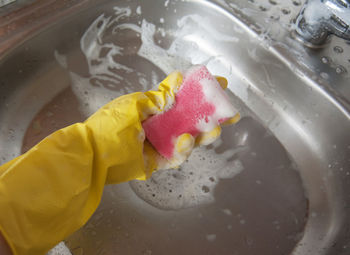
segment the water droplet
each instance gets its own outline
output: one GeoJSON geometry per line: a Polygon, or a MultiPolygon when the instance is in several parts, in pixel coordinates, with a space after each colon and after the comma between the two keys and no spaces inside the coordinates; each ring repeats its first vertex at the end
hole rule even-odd
{"type": "Polygon", "coordinates": [[[209,234],[207,235],[206,236],[207,240],[211,242],[214,241],[215,241],[216,237],[216,235],[214,234],[209,234]]]}
{"type": "Polygon", "coordinates": [[[253,243],[253,239],[249,237],[245,237],[245,241],[248,246],[251,246],[253,243]]]}
{"type": "Polygon", "coordinates": [[[329,74],[325,73],[326,72],[321,72],[320,75],[323,79],[329,79],[329,74]]]}
{"type": "Polygon", "coordinates": [[[272,14],[270,17],[271,20],[278,21],[280,19],[280,15],[275,13],[276,14],[272,14]]]}
{"type": "Polygon", "coordinates": [[[243,218],[241,221],[240,219],[240,224],[244,225],[246,222],[243,218]]]}
{"type": "Polygon", "coordinates": [[[262,184],[262,181],[258,180],[256,180],[256,182],[258,185],[262,184]]]}
{"type": "Polygon", "coordinates": [[[325,56],[324,55],[321,59],[322,63],[327,64],[328,64],[332,61],[331,60],[329,57],[325,56]]]}
{"type": "Polygon", "coordinates": [[[345,69],[346,68],[341,65],[340,65],[338,66],[337,66],[335,70],[337,74],[343,74],[347,72],[347,70],[345,69]]]}
{"type": "Polygon", "coordinates": [[[277,5],[279,3],[275,0],[269,0],[269,3],[273,5],[277,5]]]}
{"type": "Polygon", "coordinates": [[[152,255],[153,252],[150,250],[145,250],[145,252],[144,250],[142,254],[145,255],[152,255]]]}
{"type": "Polygon", "coordinates": [[[339,46],[334,46],[333,50],[335,51],[333,52],[339,53],[337,54],[343,53],[343,48],[339,46]]]}
{"type": "Polygon", "coordinates": [[[232,215],[232,213],[230,209],[222,209],[222,211],[225,215],[230,216],[232,215]]]}
{"type": "Polygon", "coordinates": [[[267,8],[264,6],[260,5],[259,8],[261,11],[267,11],[267,8]]]}
{"type": "Polygon", "coordinates": [[[286,8],[282,8],[281,10],[283,14],[287,15],[290,14],[291,10],[290,12],[290,9],[286,8]]]}
{"type": "Polygon", "coordinates": [[[203,187],[202,185],[202,190],[204,193],[208,193],[210,190],[210,188],[204,185],[203,187]]]}
{"type": "Polygon", "coordinates": [[[301,1],[299,0],[293,0],[292,3],[296,6],[297,6],[301,5],[301,1]]]}

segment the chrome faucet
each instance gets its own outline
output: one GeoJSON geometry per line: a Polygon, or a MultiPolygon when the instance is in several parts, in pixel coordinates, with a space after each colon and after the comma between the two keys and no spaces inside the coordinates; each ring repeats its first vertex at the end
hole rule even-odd
{"type": "Polygon", "coordinates": [[[295,28],[294,33],[295,37],[306,45],[313,48],[322,48],[330,39],[332,34],[350,41],[350,0],[307,0],[295,20],[295,28]]]}

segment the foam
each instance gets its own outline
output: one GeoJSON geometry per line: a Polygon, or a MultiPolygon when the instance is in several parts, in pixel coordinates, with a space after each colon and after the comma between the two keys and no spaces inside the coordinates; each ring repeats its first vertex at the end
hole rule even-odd
{"type": "MultiPolygon", "coordinates": [[[[214,72],[221,63],[211,64],[213,50],[208,42],[217,41],[238,42],[239,38],[221,33],[216,29],[218,28],[207,19],[195,14],[186,15],[178,19],[176,29],[166,29],[158,27],[144,19],[134,23],[126,22],[133,14],[142,15],[141,6],[137,6],[134,10],[128,7],[113,7],[114,15],[102,14],[88,27],[81,39],[80,44],[81,49],[87,61],[90,76],[86,77],[76,73],[71,73],[72,88],[80,103],[80,111],[88,117],[112,99],[124,94],[136,91],[147,91],[157,84],[163,78],[174,70],[185,70],[196,64],[206,63],[214,72]],[[147,75],[134,69],[126,64],[117,61],[118,58],[123,56],[124,48],[116,42],[110,43],[103,40],[111,34],[117,34],[122,30],[129,30],[134,31],[141,41],[141,47],[135,49],[137,56],[148,60],[164,73],[164,77],[156,77],[152,74],[151,79],[147,80],[147,75]],[[164,37],[170,34],[173,39],[168,49],[160,47],[154,39],[158,32],[164,37]],[[108,50],[106,55],[100,56],[101,49],[108,50]],[[132,79],[137,74],[138,79],[132,79]]],[[[68,69],[67,61],[64,55],[55,52],[55,56],[59,64],[66,69],[68,69]]],[[[222,75],[226,67],[219,68],[222,75]]],[[[165,6],[170,5],[170,1],[166,1],[165,6]]],[[[166,21],[163,17],[160,21],[166,21]]]]}
{"type": "Polygon", "coordinates": [[[139,15],[143,14],[142,13],[141,6],[138,6],[136,9],[136,13],[139,15]]]}
{"type": "Polygon", "coordinates": [[[131,181],[130,184],[135,193],[142,199],[153,206],[163,210],[178,210],[191,207],[213,203],[215,201],[214,192],[215,188],[219,183],[221,179],[225,179],[232,178],[238,174],[243,170],[243,166],[240,160],[229,160],[238,150],[228,150],[224,153],[218,155],[215,151],[215,146],[220,146],[220,141],[214,143],[214,148],[210,149],[206,147],[195,148],[187,161],[183,163],[179,169],[161,170],[154,173],[151,178],[145,181],[131,181]]]}
{"type": "Polygon", "coordinates": [[[64,243],[65,242],[60,242],[60,243],[48,252],[47,255],[72,255],[72,254],[68,248],[64,243]]]}

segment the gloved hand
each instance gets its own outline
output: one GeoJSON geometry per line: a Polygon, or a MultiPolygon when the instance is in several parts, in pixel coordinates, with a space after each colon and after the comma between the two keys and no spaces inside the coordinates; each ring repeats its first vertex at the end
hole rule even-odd
{"type": "MultiPolygon", "coordinates": [[[[125,182],[134,179],[144,180],[155,170],[165,166],[174,166],[180,163],[177,159],[175,162],[165,162],[145,139],[141,123],[149,116],[163,111],[167,105],[174,101],[175,94],[182,82],[182,76],[180,72],[173,72],[159,86],[158,91],[138,92],[120,97],[112,101],[100,109],[83,123],[78,123],[54,132],[26,153],[0,167],[0,229],[15,255],[37,255],[44,254],[56,244],[85,224],[99,204],[105,184],[125,182]]],[[[175,149],[178,155],[183,155],[182,160],[189,155],[194,145],[206,143],[220,134],[220,126],[212,131],[194,138],[190,134],[185,134],[179,137],[176,143],[175,149]]],[[[223,77],[219,81],[224,87],[227,82],[223,77]]],[[[230,122],[238,122],[239,114],[230,122]]]]}

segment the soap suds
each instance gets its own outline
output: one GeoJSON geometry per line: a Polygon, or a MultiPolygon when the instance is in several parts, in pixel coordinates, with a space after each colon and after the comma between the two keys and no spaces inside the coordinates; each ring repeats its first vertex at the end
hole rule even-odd
{"type": "Polygon", "coordinates": [[[136,13],[139,15],[143,14],[142,13],[141,8],[141,6],[138,6],[136,9],[136,13]]]}
{"type": "MultiPolygon", "coordinates": [[[[76,73],[69,70],[72,83],[72,88],[80,102],[80,109],[88,117],[109,101],[121,95],[137,91],[144,91],[154,89],[165,76],[175,70],[185,70],[193,65],[205,63],[211,72],[226,76],[232,75],[232,67],[224,57],[211,56],[217,50],[211,46],[218,42],[226,42],[235,43],[239,41],[238,37],[227,35],[218,31],[217,27],[209,20],[198,15],[187,15],[179,18],[176,28],[168,29],[160,28],[145,19],[130,22],[133,11],[129,8],[122,8],[116,7],[114,16],[102,14],[89,26],[81,39],[81,49],[87,61],[89,76],[76,73]],[[120,43],[118,39],[112,43],[105,39],[124,32],[131,36],[131,41],[140,42],[132,47],[133,51],[126,57],[132,57],[133,63],[146,61],[142,67],[150,66],[152,73],[148,70],[143,71],[138,67],[131,66],[131,62],[123,61],[127,45],[120,43]],[[157,44],[155,38],[158,32],[162,37],[171,36],[170,46],[164,48],[157,44]]],[[[232,177],[240,172],[243,168],[240,161],[227,161],[236,152],[230,150],[218,155],[212,150],[197,148],[187,163],[181,166],[181,170],[166,170],[157,172],[147,182],[133,181],[131,185],[137,194],[145,200],[157,207],[168,209],[179,209],[214,202],[213,190],[221,178],[232,177]],[[167,183],[171,183],[177,189],[170,189],[167,183]]],[[[55,56],[58,62],[66,69],[68,65],[64,56],[56,52],[55,56]]],[[[143,13],[140,5],[134,12],[139,15],[143,13]]],[[[169,0],[165,5],[171,4],[169,0]]]]}
{"type": "Polygon", "coordinates": [[[204,79],[199,83],[201,83],[205,97],[207,101],[215,106],[215,111],[213,115],[209,117],[207,122],[200,122],[197,128],[202,132],[207,132],[212,130],[217,124],[219,120],[223,118],[233,117],[239,112],[231,105],[230,101],[225,93],[221,88],[218,82],[213,83],[209,80],[204,79]]]}
{"type": "Polygon", "coordinates": [[[206,234],[206,239],[210,242],[212,242],[216,240],[216,234],[208,234],[207,236],[206,234]]]}
{"type": "MultiPolygon", "coordinates": [[[[213,49],[209,46],[214,44],[210,41],[238,42],[240,38],[220,33],[217,29],[208,19],[195,14],[183,16],[178,19],[176,29],[164,29],[153,24],[144,19],[132,23],[127,21],[133,11],[129,8],[114,7],[115,14],[113,16],[101,15],[88,27],[81,39],[81,49],[87,61],[90,76],[88,77],[71,72],[72,88],[80,102],[80,109],[87,117],[112,99],[124,94],[136,91],[146,91],[157,85],[165,75],[175,70],[184,70],[195,64],[200,64],[204,63],[215,71],[217,63],[211,65],[213,49]],[[117,35],[124,32],[134,33],[135,38],[139,38],[141,44],[134,49],[134,62],[140,62],[136,58],[141,58],[148,61],[161,71],[163,76],[158,74],[150,77],[145,72],[119,60],[125,57],[125,46],[115,41],[111,42],[105,39],[112,35],[117,35]],[[159,31],[164,38],[169,34],[173,39],[168,49],[158,46],[154,38],[159,31]]],[[[66,70],[68,65],[64,56],[55,51],[55,58],[66,70]]],[[[137,6],[135,14],[142,15],[141,6],[137,6]]],[[[164,22],[164,18],[160,18],[160,22],[164,22]]]]}
{"type": "Polygon", "coordinates": [[[49,255],[72,255],[72,254],[68,248],[65,244],[64,242],[61,242],[57,245],[46,254],[49,255]]]}
{"type": "MultiPolygon", "coordinates": [[[[130,184],[132,188],[138,196],[150,204],[158,208],[165,210],[177,210],[211,203],[215,201],[214,192],[216,187],[221,179],[233,178],[243,170],[243,164],[237,159],[232,161],[228,160],[238,151],[234,150],[227,150],[226,153],[218,154],[215,151],[215,147],[220,146],[220,141],[214,142],[214,148],[200,147],[194,149],[190,157],[178,169],[160,170],[154,173],[151,178],[145,181],[131,181],[130,184]]],[[[230,211],[224,210],[225,215],[230,211]]]]}

